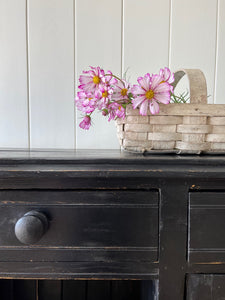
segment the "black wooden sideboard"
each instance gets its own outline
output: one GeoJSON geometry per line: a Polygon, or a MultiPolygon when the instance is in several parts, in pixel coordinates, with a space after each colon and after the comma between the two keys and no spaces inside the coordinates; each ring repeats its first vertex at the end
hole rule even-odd
{"type": "MultiPolygon", "coordinates": [[[[151,291],[128,298],[136,300],[225,300],[225,155],[185,156],[171,155],[144,155],[108,150],[27,151],[23,150],[12,151],[0,150],[0,300],[2,290],[12,280],[23,280],[23,284],[36,280],[50,282],[62,281],[66,284],[73,282],[98,282],[133,282],[134,286],[143,282],[151,287],[151,291]]],[[[104,296],[79,298],[80,292],[75,290],[77,300],[94,299],[129,299],[124,296],[108,297],[104,296]]],[[[62,300],[74,298],[60,296],[62,300]]]]}

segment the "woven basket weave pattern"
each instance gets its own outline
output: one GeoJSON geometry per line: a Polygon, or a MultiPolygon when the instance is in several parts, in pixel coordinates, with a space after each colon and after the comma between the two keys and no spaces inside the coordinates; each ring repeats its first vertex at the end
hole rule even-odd
{"type": "Polygon", "coordinates": [[[166,105],[160,104],[160,113],[157,115],[151,115],[150,113],[146,116],[141,116],[138,109],[133,110],[131,105],[127,106],[126,111],[126,117],[124,120],[120,119],[116,120],[118,137],[122,148],[127,150],[139,152],[153,152],[151,151],[186,153],[215,152],[225,152],[225,105],[219,105],[207,104],[207,92],[204,74],[199,70],[182,70],[175,73],[175,80],[174,87],[178,83],[181,77],[187,73],[190,84],[190,104],[170,104],[166,105]]]}

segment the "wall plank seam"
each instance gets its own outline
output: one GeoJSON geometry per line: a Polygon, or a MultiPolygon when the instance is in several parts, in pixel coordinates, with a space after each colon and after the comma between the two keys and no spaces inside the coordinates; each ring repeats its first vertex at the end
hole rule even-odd
{"type": "MultiPolygon", "coordinates": [[[[74,72],[73,76],[73,80],[74,88],[73,86],[74,94],[74,98],[75,100],[76,92],[75,88],[76,78],[76,29],[75,31],[76,25],[76,16],[75,12],[76,8],[76,0],[73,0],[73,34],[74,42],[73,40],[74,54],[74,68],[73,72],[74,72]]],[[[74,129],[74,149],[76,149],[76,137],[77,133],[76,118],[76,107],[74,103],[74,125],[73,123],[74,129]]]]}
{"type": "MultiPolygon", "coordinates": [[[[172,4],[173,6],[172,1],[174,0],[170,0],[169,5],[169,30],[168,45],[168,67],[171,68],[171,59],[172,43],[172,4]]],[[[174,70],[172,71],[177,71],[175,70],[174,70]]]]}
{"type": "Polygon", "coordinates": [[[26,21],[26,54],[27,72],[27,119],[28,125],[27,123],[28,135],[28,148],[30,149],[31,134],[30,125],[30,67],[29,50],[29,35],[28,18],[28,0],[26,0],[25,5],[26,13],[25,11],[26,21]]]}
{"type": "Polygon", "coordinates": [[[120,60],[121,68],[121,75],[120,73],[121,78],[123,77],[124,73],[124,0],[121,0],[121,56],[120,60]]]}
{"type": "Polygon", "coordinates": [[[214,77],[214,94],[213,101],[214,105],[216,103],[217,93],[217,80],[218,64],[218,50],[219,34],[219,14],[220,0],[217,0],[217,15],[216,26],[216,30],[215,47],[215,60],[214,77]]]}

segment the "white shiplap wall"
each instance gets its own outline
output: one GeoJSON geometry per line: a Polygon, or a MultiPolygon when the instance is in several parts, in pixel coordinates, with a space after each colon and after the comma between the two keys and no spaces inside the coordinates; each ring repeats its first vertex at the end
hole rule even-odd
{"type": "MultiPolygon", "coordinates": [[[[225,103],[225,0],[116,0],[112,1],[104,0],[0,0],[0,148],[79,148],[100,149],[119,148],[114,123],[110,123],[98,114],[94,119],[94,126],[88,131],[82,131],[78,126],[82,116],[74,108],[74,97],[79,75],[90,65],[103,67],[112,71],[120,76],[128,69],[128,76],[133,84],[138,76],[143,75],[147,72],[157,72],[161,67],[170,66],[173,71],[181,67],[202,69],[207,77],[209,103],[225,103]]],[[[182,89],[187,87],[184,79],[182,89]]]]}
{"type": "Polygon", "coordinates": [[[27,64],[27,38],[26,1],[22,0],[14,1],[0,0],[0,147],[20,147],[25,148],[29,146],[29,135],[28,112],[29,103],[28,100],[28,87],[27,64]]]}

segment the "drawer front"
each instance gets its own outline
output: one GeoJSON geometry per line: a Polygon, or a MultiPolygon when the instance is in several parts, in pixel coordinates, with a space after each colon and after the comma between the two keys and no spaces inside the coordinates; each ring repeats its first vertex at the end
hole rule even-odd
{"type": "Polygon", "coordinates": [[[220,275],[216,274],[190,274],[187,276],[187,280],[186,287],[187,285],[186,298],[188,300],[224,300],[225,298],[225,275],[223,274],[220,275]]]}
{"type": "Polygon", "coordinates": [[[196,193],[190,193],[189,202],[189,260],[192,262],[225,262],[225,237],[224,233],[225,227],[225,192],[200,192],[196,193]]]}
{"type": "Polygon", "coordinates": [[[27,260],[100,260],[108,259],[123,260],[157,260],[158,244],[158,193],[149,191],[31,191],[0,191],[0,260],[20,259],[27,260]],[[14,230],[16,222],[26,213],[34,210],[42,213],[47,216],[49,223],[49,227],[47,231],[37,243],[28,246],[20,243],[15,236],[14,230]]]}

